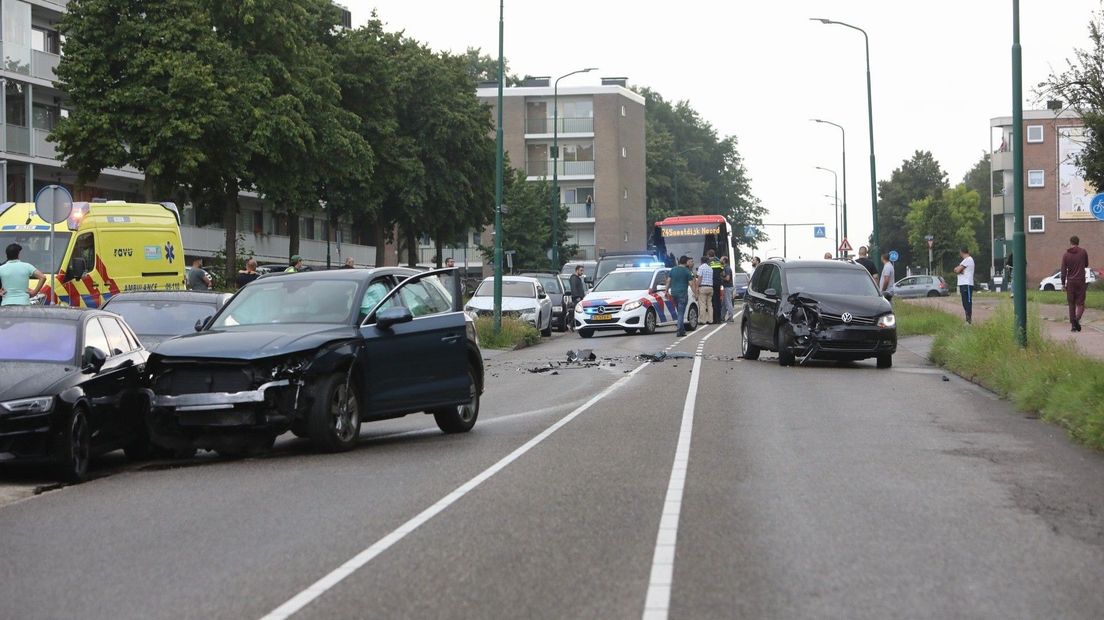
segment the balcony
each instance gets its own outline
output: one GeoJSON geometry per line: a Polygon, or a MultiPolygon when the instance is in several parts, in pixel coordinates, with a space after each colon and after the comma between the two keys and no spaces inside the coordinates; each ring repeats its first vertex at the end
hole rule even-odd
{"type": "Polygon", "coordinates": [[[7,143],[5,148],[9,152],[30,155],[31,138],[29,129],[26,127],[17,126],[9,124],[5,126],[7,143]]]}
{"type": "MultiPolygon", "coordinates": [[[[556,172],[558,176],[594,176],[594,161],[565,161],[559,160],[558,162],[558,169],[556,172]]],[[[553,160],[528,160],[526,163],[526,175],[530,177],[551,177],[553,174],[553,160]]]]}
{"type": "MultiPolygon", "coordinates": [[[[278,235],[261,235],[240,230],[244,235],[244,242],[238,244],[239,252],[251,254],[260,262],[286,263],[289,253],[289,237],[278,235]]],[[[225,232],[222,228],[182,225],[180,229],[186,252],[191,255],[195,254],[210,256],[225,248],[225,232]]],[[[374,265],[376,257],[375,247],[345,243],[341,243],[340,254],[336,242],[331,241],[331,264],[338,267],[346,257],[352,257],[357,265],[374,265]]],[[[326,240],[309,240],[301,238],[299,254],[310,264],[324,265],[326,258],[326,240]]]]}
{"type": "Polygon", "coordinates": [[[1013,165],[1012,152],[1008,151],[999,151],[992,153],[992,160],[991,169],[995,172],[1000,171],[1013,170],[1013,165]]]}
{"type": "Polygon", "coordinates": [[[586,204],[565,204],[568,209],[568,220],[575,222],[593,222],[595,219],[595,210],[593,204],[588,207],[586,204]]]}
{"type": "MultiPolygon", "coordinates": [[[[1006,211],[1006,199],[1004,195],[1000,194],[996,194],[991,197],[991,214],[995,215],[1008,213],[1011,211],[1006,211]]],[[[1007,207],[1011,210],[1011,200],[1007,200],[1007,207]]]]}
{"type": "Polygon", "coordinates": [[[597,256],[596,250],[596,246],[592,245],[579,245],[576,253],[568,262],[571,260],[596,260],[597,256]]]}
{"type": "Polygon", "coordinates": [[[34,129],[33,132],[34,147],[33,156],[51,159],[57,159],[57,156],[55,144],[46,140],[50,133],[48,130],[34,129]]]}
{"type": "Polygon", "coordinates": [[[31,76],[51,82],[57,80],[55,70],[61,60],[59,55],[37,50],[34,50],[32,55],[31,76]]]}
{"type": "MultiPolygon", "coordinates": [[[[559,118],[557,133],[562,134],[593,134],[593,118],[589,117],[583,117],[581,118],[559,118]]],[[[549,135],[553,133],[554,119],[550,117],[538,117],[536,118],[528,118],[526,122],[526,134],[532,134],[549,135]]]]}

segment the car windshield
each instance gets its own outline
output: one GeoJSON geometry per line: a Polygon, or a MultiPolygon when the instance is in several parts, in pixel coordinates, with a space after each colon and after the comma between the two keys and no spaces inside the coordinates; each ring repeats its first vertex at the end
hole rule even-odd
{"type": "Polygon", "coordinates": [[[733,282],[734,286],[746,286],[750,279],[748,274],[740,272],[733,275],[733,282]]]}
{"type": "Polygon", "coordinates": [[[539,275],[534,276],[541,284],[545,291],[551,294],[556,294],[560,293],[559,280],[557,276],[551,275],[539,275]]]}
{"type": "MultiPolygon", "coordinates": [[[[51,251],[49,232],[41,232],[5,231],[0,233],[0,246],[5,248],[12,243],[18,243],[22,248],[20,255],[20,261],[31,264],[44,273],[57,272],[63,259],[69,244],[71,233],[65,232],[54,232],[53,268],[50,264],[51,251]]],[[[0,263],[6,262],[0,255],[0,263]]]]}
{"type": "Polygon", "coordinates": [[[601,279],[608,274],[618,268],[631,267],[641,267],[656,266],[657,259],[653,256],[648,254],[643,254],[639,255],[632,255],[603,258],[597,265],[595,277],[601,279]]]}
{"type": "Polygon", "coordinates": [[[799,292],[878,297],[879,294],[873,283],[873,281],[865,270],[844,269],[794,268],[785,270],[788,289],[791,293],[799,292]]]}
{"type": "Polygon", "coordinates": [[[16,318],[0,318],[0,360],[26,362],[47,362],[71,364],[75,362],[77,330],[77,321],[63,320],[16,318]]]}
{"type": "Polygon", "coordinates": [[[605,276],[592,290],[596,292],[638,290],[644,290],[649,288],[651,284],[653,275],[653,271],[635,271],[633,272],[612,272],[605,276]]]}
{"type": "Polygon", "coordinates": [[[306,279],[298,277],[282,276],[270,279],[257,280],[241,290],[227,305],[214,321],[212,327],[217,328],[244,325],[295,323],[351,324],[354,308],[359,310],[361,300],[356,296],[358,282],[347,280],[306,279]]]}
{"type": "Polygon", "coordinates": [[[109,303],[106,309],[122,316],[138,335],[171,336],[181,335],[192,332],[197,321],[204,320],[215,314],[218,306],[214,303],[184,302],[171,300],[130,300],[118,299],[109,303]]]}
{"type": "MultiPolygon", "coordinates": [[[[535,286],[530,282],[502,281],[502,297],[528,298],[536,298],[535,286]]],[[[492,297],[494,294],[494,284],[493,280],[489,279],[482,282],[476,292],[474,297],[492,297]]]]}

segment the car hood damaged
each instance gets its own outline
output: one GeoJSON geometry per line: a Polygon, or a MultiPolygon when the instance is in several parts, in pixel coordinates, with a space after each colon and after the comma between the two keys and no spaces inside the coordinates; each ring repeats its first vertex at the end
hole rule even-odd
{"type": "Polygon", "coordinates": [[[892,308],[891,303],[882,297],[868,296],[839,295],[835,294],[796,292],[787,299],[791,306],[800,303],[821,313],[840,315],[846,312],[856,316],[869,317],[876,317],[891,312],[892,308]]]}
{"type": "Polygon", "coordinates": [[[168,340],[158,345],[154,354],[161,357],[184,358],[203,358],[255,360],[314,350],[329,342],[355,338],[357,334],[356,327],[341,325],[294,324],[240,326],[208,330],[168,340]]]}
{"type": "Polygon", "coordinates": [[[75,373],[76,369],[71,365],[48,363],[4,361],[0,363],[0,402],[44,395],[56,394],[58,382],[75,373]]]}

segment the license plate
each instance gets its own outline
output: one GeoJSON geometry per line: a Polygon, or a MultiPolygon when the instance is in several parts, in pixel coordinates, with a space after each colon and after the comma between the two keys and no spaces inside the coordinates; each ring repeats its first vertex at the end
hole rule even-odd
{"type": "Polygon", "coordinates": [[[612,320],[612,314],[597,314],[592,317],[592,320],[599,321],[607,321],[612,320]]]}

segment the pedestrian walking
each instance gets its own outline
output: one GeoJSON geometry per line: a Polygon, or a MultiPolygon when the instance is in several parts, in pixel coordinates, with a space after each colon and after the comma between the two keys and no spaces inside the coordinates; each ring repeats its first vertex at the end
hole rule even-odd
{"type": "Polygon", "coordinates": [[[865,246],[861,246],[858,251],[859,257],[854,261],[863,266],[869,273],[872,279],[877,281],[878,275],[878,270],[874,262],[869,257],[869,249],[865,246]]]}
{"type": "Polygon", "coordinates": [[[723,276],[722,285],[724,289],[723,294],[723,315],[725,323],[734,321],[733,281],[734,273],[730,265],[729,257],[722,255],[721,260],[723,267],[723,276]]]}
{"type": "Polygon", "coordinates": [[[246,265],[244,270],[238,272],[236,279],[236,284],[238,288],[240,288],[258,278],[260,274],[256,271],[257,267],[257,262],[254,258],[250,258],[246,261],[246,265]]]}
{"type": "Polygon", "coordinates": [[[1080,332],[1082,328],[1080,323],[1084,310],[1087,285],[1086,278],[1086,269],[1090,266],[1087,251],[1079,246],[1079,237],[1075,235],[1070,238],[1071,247],[1066,250],[1062,260],[1061,281],[1066,293],[1071,327],[1071,331],[1080,332]]]}
{"type": "Polygon", "coordinates": [[[690,289],[695,276],[689,267],[690,260],[688,256],[683,255],[676,266],[670,270],[666,281],[668,293],[675,301],[677,318],[677,337],[686,336],[685,325],[685,319],[689,301],[690,289]]]}
{"type": "Polygon", "coordinates": [[[20,260],[22,246],[17,243],[11,243],[6,248],[6,262],[0,266],[0,293],[3,297],[0,306],[23,306],[30,305],[31,299],[39,294],[46,282],[46,276],[30,263],[25,263],[20,260]],[[32,277],[39,280],[33,291],[29,290],[30,281],[32,277]]]}
{"type": "Polygon", "coordinates": [[[195,257],[192,262],[192,269],[187,272],[186,286],[187,290],[191,290],[206,291],[211,289],[212,281],[210,274],[203,269],[203,261],[201,257],[195,257]]]}
{"type": "Polygon", "coordinates": [[[699,310],[699,318],[701,323],[706,324],[712,323],[713,319],[713,294],[714,272],[708,261],[708,256],[702,256],[700,265],[697,270],[698,280],[698,285],[696,298],[699,310]]]}
{"type": "MultiPolygon", "coordinates": [[[[585,269],[583,265],[576,265],[574,272],[569,279],[571,301],[572,305],[578,304],[586,296],[586,290],[584,282],[584,277],[585,269]]],[[[575,328],[574,320],[569,321],[570,328],[573,332],[575,328]]],[[[565,307],[565,312],[568,310],[565,307]]]]}
{"type": "Polygon", "coordinates": [[[883,294],[889,291],[889,289],[895,281],[895,269],[887,253],[882,253],[881,258],[883,265],[880,281],[878,287],[879,292],[883,294]]]}
{"type": "Polygon", "coordinates": [[[965,315],[966,323],[972,323],[972,296],[974,284],[975,263],[967,248],[963,247],[960,251],[960,256],[962,259],[959,265],[954,268],[954,272],[958,274],[958,287],[960,294],[965,315]]]}

